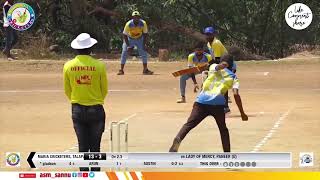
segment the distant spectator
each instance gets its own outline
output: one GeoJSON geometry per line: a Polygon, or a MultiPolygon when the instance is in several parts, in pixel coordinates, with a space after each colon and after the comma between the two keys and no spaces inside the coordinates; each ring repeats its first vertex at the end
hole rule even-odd
{"type": "Polygon", "coordinates": [[[14,3],[14,0],[6,0],[3,6],[3,25],[5,33],[6,39],[5,45],[5,49],[3,50],[3,54],[5,54],[8,59],[8,60],[12,60],[16,59],[16,58],[12,56],[10,52],[13,47],[17,42],[18,40],[18,36],[16,30],[11,27],[9,23],[9,21],[7,15],[9,10],[14,3]]]}

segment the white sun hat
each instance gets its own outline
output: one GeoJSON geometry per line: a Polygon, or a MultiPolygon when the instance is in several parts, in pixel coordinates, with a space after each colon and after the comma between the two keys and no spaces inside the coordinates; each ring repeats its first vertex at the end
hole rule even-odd
{"type": "Polygon", "coordinates": [[[141,16],[140,12],[138,11],[134,11],[132,14],[132,16],[141,16]]]}
{"type": "Polygon", "coordinates": [[[81,34],[77,36],[77,38],[72,41],[71,46],[74,49],[85,49],[90,48],[96,44],[97,44],[97,40],[93,38],[91,38],[91,36],[87,33],[81,33],[81,34]]]}

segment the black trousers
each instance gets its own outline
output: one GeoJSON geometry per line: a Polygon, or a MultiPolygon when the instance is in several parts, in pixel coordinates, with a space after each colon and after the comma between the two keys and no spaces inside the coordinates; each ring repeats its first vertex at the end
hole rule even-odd
{"type": "MultiPolygon", "coordinates": [[[[78,141],[79,148],[79,152],[100,152],[100,146],[102,135],[105,129],[105,113],[104,109],[102,105],[86,106],[81,105],[77,104],[72,104],[72,117],[74,129],[76,133],[78,141]]],[[[100,167],[91,168],[91,171],[100,171],[100,167]]],[[[80,171],[89,171],[89,168],[80,168],[80,171]]]]}
{"type": "Polygon", "coordinates": [[[18,40],[18,36],[16,30],[15,30],[9,26],[10,27],[6,27],[5,30],[6,40],[5,47],[4,51],[7,56],[11,55],[10,54],[10,51],[15,44],[16,44],[18,40]]]}
{"type": "Polygon", "coordinates": [[[225,102],[225,108],[229,108],[229,100],[228,91],[224,94],[225,102]]]}
{"type": "Polygon", "coordinates": [[[176,137],[176,139],[182,141],[189,132],[191,130],[197,126],[204,119],[208,116],[210,115],[214,117],[218,126],[220,133],[223,148],[224,152],[230,152],[230,141],[229,132],[227,127],[225,121],[224,105],[216,106],[212,105],[208,105],[202,104],[195,102],[190,116],[187,121],[180,130],[176,137]]]}

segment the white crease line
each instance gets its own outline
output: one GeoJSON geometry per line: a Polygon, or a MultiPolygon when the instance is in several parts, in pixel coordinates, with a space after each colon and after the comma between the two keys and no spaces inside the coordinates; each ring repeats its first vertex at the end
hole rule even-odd
{"type": "MultiPolygon", "coordinates": [[[[63,90],[0,90],[0,93],[52,93],[63,92],[63,90]]],[[[145,89],[137,90],[133,90],[127,89],[129,90],[110,90],[107,92],[146,92],[150,90],[145,89]]]]}
{"type": "Polygon", "coordinates": [[[275,133],[277,131],[275,129],[271,129],[270,132],[271,133],[275,133]]]}
{"type": "Polygon", "coordinates": [[[263,75],[264,76],[268,76],[270,72],[250,72],[253,73],[256,75],[260,75],[259,76],[263,75]]]}
{"type": "Polygon", "coordinates": [[[261,145],[265,144],[267,140],[266,138],[266,140],[262,140],[261,143],[261,145]]]}
{"type": "MultiPolygon", "coordinates": [[[[137,116],[137,113],[135,113],[121,120],[122,121],[128,121],[128,120],[133,118],[133,117],[137,116]]],[[[65,152],[69,152],[73,150],[78,148],[78,144],[75,144],[75,145],[64,151],[65,152]]],[[[100,141],[103,142],[107,139],[105,138],[104,138],[100,141]]],[[[109,133],[105,131],[102,136],[105,134],[109,133]]]]}
{"type": "Polygon", "coordinates": [[[137,113],[135,113],[126,118],[120,121],[128,121],[128,120],[133,118],[133,117],[137,116],[137,113]]]}
{"type": "Polygon", "coordinates": [[[250,152],[255,152],[259,151],[262,146],[266,144],[268,140],[272,138],[273,134],[276,132],[283,120],[287,118],[287,117],[290,113],[293,108],[292,106],[290,109],[281,116],[279,118],[274,124],[274,125],[269,131],[265,137],[258,143],[256,144],[258,145],[254,146],[253,150],[250,152]]]}
{"type": "Polygon", "coordinates": [[[265,137],[271,138],[273,134],[274,133],[270,133],[265,137]]]}

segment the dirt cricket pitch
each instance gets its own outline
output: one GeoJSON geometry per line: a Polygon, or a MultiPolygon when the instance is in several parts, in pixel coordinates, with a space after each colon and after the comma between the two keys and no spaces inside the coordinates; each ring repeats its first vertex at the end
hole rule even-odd
{"type": "MultiPolygon", "coordinates": [[[[303,59],[276,61],[254,62],[238,62],[238,75],[241,84],[240,91],[246,112],[249,116],[249,122],[241,121],[239,112],[232,97],[231,112],[226,119],[230,131],[232,152],[292,152],[293,162],[293,169],[257,169],[265,171],[320,171],[320,113],[319,109],[320,91],[320,57],[311,59],[303,59]],[[315,157],[314,168],[298,168],[299,152],[314,152],[315,157]],[[269,135],[266,141],[262,140],[269,135]]],[[[77,143],[71,120],[70,105],[63,92],[62,73],[62,68],[65,61],[37,61],[33,60],[8,62],[0,59],[0,170],[15,171],[30,170],[25,160],[31,151],[48,152],[56,152],[77,151],[76,145],[77,143]],[[20,168],[13,169],[5,166],[5,152],[20,152],[23,160],[20,168]]],[[[105,106],[107,117],[106,130],[110,121],[129,120],[129,152],[167,152],[176,134],[188,117],[196,96],[192,91],[192,82],[188,81],[186,104],[175,104],[176,100],[179,96],[179,79],[173,77],[171,73],[186,66],[185,62],[160,63],[156,62],[151,63],[149,68],[157,73],[152,76],[141,76],[142,68],[140,62],[132,62],[127,64],[124,76],[117,76],[116,73],[119,67],[119,61],[106,61],[108,70],[109,92],[105,106]]],[[[212,117],[208,117],[186,137],[181,146],[180,151],[185,152],[222,152],[220,137],[216,124],[212,117]]],[[[108,131],[105,131],[102,142],[102,151],[109,152],[108,131]]],[[[224,169],[204,170],[195,169],[191,171],[223,171],[224,169]]],[[[189,169],[174,169],[178,170],[191,170],[189,169]]]]}

